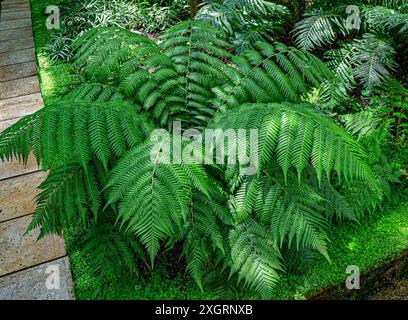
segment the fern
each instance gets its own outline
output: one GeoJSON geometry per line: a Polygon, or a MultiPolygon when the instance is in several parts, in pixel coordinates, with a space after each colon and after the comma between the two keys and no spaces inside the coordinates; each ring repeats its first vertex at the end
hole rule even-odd
{"type": "Polygon", "coordinates": [[[208,0],[203,3],[197,14],[196,19],[209,22],[215,27],[224,31],[227,35],[229,39],[235,46],[239,52],[246,49],[250,49],[256,41],[265,41],[273,39],[273,35],[282,30],[282,26],[288,14],[286,7],[268,1],[260,0],[218,1],[208,0]]]}
{"type": "Polygon", "coordinates": [[[296,44],[305,49],[313,49],[333,42],[337,37],[337,32],[341,30],[345,34],[347,33],[345,27],[344,29],[345,22],[344,18],[335,12],[326,12],[322,10],[317,10],[307,14],[306,18],[296,24],[293,31],[296,44]]]}
{"type": "Polygon", "coordinates": [[[371,34],[365,34],[361,40],[356,40],[356,47],[358,51],[354,56],[355,62],[357,65],[354,70],[355,76],[358,79],[368,87],[371,87],[380,83],[389,76],[391,70],[395,68],[396,64],[394,60],[395,51],[391,45],[387,41],[375,36],[371,34]]]}
{"type": "MultiPolygon", "coordinates": [[[[303,102],[312,91],[321,89],[324,84],[337,81],[343,72],[343,67],[330,69],[313,54],[275,41],[271,44],[263,42],[253,43],[252,49],[235,54],[224,32],[202,21],[186,21],[167,30],[157,43],[119,28],[97,28],[86,33],[74,42],[76,70],[84,76],[85,81],[60,101],[49,105],[32,115],[24,118],[0,134],[0,158],[5,161],[15,157],[25,163],[32,150],[43,170],[49,170],[49,176],[40,187],[36,213],[29,229],[40,227],[42,236],[76,226],[86,234],[82,243],[90,267],[103,284],[112,281],[118,269],[135,271],[140,260],[148,256],[151,267],[163,248],[170,249],[177,243],[182,242],[187,271],[203,291],[212,286],[208,281],[229,274],[229,280],[215,287],[234,291],[234,281],[268,299],[285,266],[290,266],[289,259],[297,254],[281,254],[291,250],[297,252],[317,252],[329,259],[327,230],[332,220],[357,220],[363,216],[364,209],[357,208],[345,195],[363,189],[366,197],[382,198],[382,190],[376,187],[379,178],[373,174],[365,151],[360,144],[312,105],[303,102]],[[259,130],[259,159],[253,176],[243,175],[243,165],[202,164],[206,156],[200,148],[191,150],[197,161],[189,164],[169,160],[176,154],[173,135],[161,141],[150,135],[154,128],[171,128],[174,120],[181,120],[183,128],[232,129],[259,130]]],[[[249,136],[241,136],[234,146],[230,141],[225,146],[240,149],[249,136]]],[[[345,73],[349,74],[350,59],[343,59],[345,73]]],[[[255,8],[264,1],[242,1],[255,8]]],[[[383,54],[377,51],[375,59],[384,64],[383,54]]],[[[370,75],[371,82],[381,77],[370,75]]],[[[224,142],[217,139],[213,148],[224,142]]]]}
{"type": "Polygon", "coordinates": [[[0,159],[10,159],[14,156],[19,159],[26,159],[32,149],[38,162],[45,170],[57,167],[75,156],[84,167],[94,157],[100,160],[106,167],[109,161],[124,154],[126,150],[144,141],[152,127],[148,115],[138,114],[133,106],[122,102],[100,103],[62,101],[46,107],[35,113],[18,121],[15,125],[5,130],[0,137],[0,159]]]}
{"type": "Polygon", "coordinates": [[[318,86],[322,80],[333,77],[329,69],[316,57],[306,52],[285,45],[277,42],[270,44],[263,42],[258,42],[256,45],[257,50],[248,50],[242,55],[234,57],[232,60],[237,67],[237,72],[235,72],[227,83],[222,87],[214,89],[218,98],[216,102],[219,110],[225,109],[225,105],[236,106],[248,102],[280,102],[284,101],[299,102],[301,99],[301,95],[305,94],[311,86],[318,86]]]}

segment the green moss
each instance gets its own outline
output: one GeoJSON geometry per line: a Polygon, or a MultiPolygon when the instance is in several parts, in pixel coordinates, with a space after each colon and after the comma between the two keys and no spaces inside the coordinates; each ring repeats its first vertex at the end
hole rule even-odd
{"type": "Polygon", "coordinates": [[[342,283],[348,275],[346,273],[346,267],[350,265],[355,265],[359,267],[361,273],[367,272],[368,270],[378,266],[403,252],[408,249],[408,201],[395,208],[391,208],[387,210],[375,217],[362,221],[360,225],[345,224],[333,230],[329,247],[331,262],[321,259],[306,274],[295,276],[295,275],[284,277],[276,289],[275,294],[275,299],[290,299],[315,292],[332,284],[336,285],[342,283]]]}
{"type": "Polygon", "coordinates": [[[34,34],[38,68],[39,70],[39,79],[44,103],[47,104],[55,100],[60,99],[81,81],[81,77],[73,72],[73,67],[69,64],[51,64],[45,52],[45,47],[49,41],[51,34],[54,31],[46,29],[46,21],[47,15],[44,14],[46,6],[55,5],[64,2],[60,0],[31,0],[32,11],[33,29],[34,34]]]}
{"type": "MultiPolygon", "coordinates": [[[[391,208],[376,216],[364,221],[359,225],[345,224],[332,230],[330,249],[331,264],[321,257],[306,274],[299,275],[290,275],[282,278],[275,290],[274,299],[298,299],[333,284],[340,284],[348,276],[345,271],[348,265],[357,265],[363,273],[395,257],[408,248],[408,201],[395,208],[391,208]]],[[[76,283],[76,295],[78,299],[92,299],[96,298],[113,299],[167,299],[171,300],[184,299],[212,299],[217,298],[209,292],[201,292],[191,278],[183,274],[172,276],[168,274],[172,267],[164,258],[154,271],[149,271],[141,278],[125,274],[121,275],[120,280],[105,291],[102,296],[94,294],[98,283],[91,273],[85,259],[81,254],[81,249],[75,242],[77,233],[72,231],[67,233],[66,237],[73,275],[76,283]]],[[[243,292],[232,298],[239,299],[255,299],[251,293],[243,292]]]]}

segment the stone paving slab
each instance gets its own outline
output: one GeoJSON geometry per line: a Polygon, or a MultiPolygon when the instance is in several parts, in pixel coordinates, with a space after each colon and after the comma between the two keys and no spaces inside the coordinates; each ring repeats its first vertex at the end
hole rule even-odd
{"type": "Polygon", "coordinates": [[[22,118],[14,118],[16,119],[12,119],[3,121],[0,122],[0,132],[4,131],[6,129],[15,123],[22,118]]]}
{"type": "Polygon", "coordinates": [[[35,158],[31,153],[26,164],[21,163],[16,159],[10,160],[12,161],[8,161],[2,162],[0,159],[0,180],[2,180],[18,176],[19,175],[31,173],[35,172],[39,170],[36,159],[35,158]]]}
{"type": "Polygon", "coordinates": [[[7,179],[0,181],[0,222],[30,214],[35,211],[35,198],[39,191],[37,188],[42,181],[46,178],[46,172],[40,171],[7,179]]]}
{"type": "Polygon", "coordinates": [[[0,66],[4,66],[22,63],[31,61],[35,61],[35,49],[33,48],[28,48],[30,49],[25,49],[21,50],[8,52],[0,54],[0,66]]]}
{"type": "Polygon", "coordinates": [[[28,215],[23,217],[4,222],[0,224],[0,277],[17,271],[55,259],[60,258],[66,255],[64,240],[60,237],[56,235],[49,235],[37,241],[39,230],[37,229],[24,236],[25,231],[32,219],[32,215],[28,215]]]}
{"type": "Polygon", "coordinates": [[[7,41],[15,39],[23,38],[32,36],[33,35],[31,26],[26,28],[15,29],[13,30],[8,30],[0,31],[0,41],[7,41]]]}
{"type": "Polygon", "coordinates": [[[0,67],[1,82],[2,82],[24,78],[33,76],[37,74],[37,68],[35,60],[30,62],[27,62],[19,64],[12,65],[0,67]]]}
{"type": "Polygon", "coordinates": [[[1,20],[3,21],[20,19],[31,18],[31,12],[28,10],[24,10],[20,11],[6,12],[1,12],[0,17],[1,20]]]}
{"type": "Polygon", "coordinates": [[[25,2],[19,2],[15,3],[1,3],[2,11],[7,13],[9,12],[25,10],[30,10],[30,6],[29,3],[25,2]]]}
{"type": "Polygon", "coordinates": [[[3,100],[0,100],[0,121],[8,120],[22,117],[26,115],[29,115],[41,109],[43,105],[42,98],[40,93],[36,93],[32,94],[3,100]]]}
{"type": "Polygon", "coordinates": [[[5,41],[0,42],[0,53],[3,53],[12,51],[16,51],[24,49],[34,48],[34,41],[32,36],[29,36],[31,37],[17,39],[13,40],[5,41]]]}
{"type": "Polygon", "coordinates": [[[0,31],[7,30],[22,28],[29,27],[32,25],[31,18],[23,18],[25,19],[9,20],[1,21],[0,24],[0,31]]]}
{"type": "Polygon", "coordinates": [[[0,99],[7,99],[16,97],[24,95],[27,95],[40,92],[39,84],[37,76],[33,76],[26,78],[13,80],[0,83],[0,99]]]}
{"type": "Polygon", "coordinates": [[[0,278],[0,300],[73,300],[73,295],[72,289],[73,287],[73,283],[70,272],[69,260],[67,256],[62,258],[55,260],[0,278]],[[52,282],[55,284],[59,283],[59,288],[51,289],[47,288],[47,284],[52,283],[50,277],[58,274],[60,277],[58,282],[52,282]]]}

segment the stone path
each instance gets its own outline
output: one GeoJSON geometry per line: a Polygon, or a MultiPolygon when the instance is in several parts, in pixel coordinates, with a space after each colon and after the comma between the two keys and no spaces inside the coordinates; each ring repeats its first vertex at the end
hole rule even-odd
{"type": "MultiPolygon", "coordinates": [[[[34,198],[38,192],[36,188],[46,175],[38,169],[35,159],[31,156],[26,167],[16,161],[6,162],[0,162],[0,299],[73,299],[73,286],[68,259],[63,239],[56,236],[49,236],[36,242],[38,232],[34,231],[22,238],[22,236],[32,217],[35,207],[34,198]]],[[[0,0],[0,132],[19,120],[23,116],[31,114],[41,108],[43,104],[40,92],[31,24],[31,14],[29,0],[0,0]]]]}

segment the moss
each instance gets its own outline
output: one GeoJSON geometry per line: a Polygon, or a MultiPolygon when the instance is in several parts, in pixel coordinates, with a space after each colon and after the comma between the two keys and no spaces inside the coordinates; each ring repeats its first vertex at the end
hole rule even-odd
{"type": "Polygon", "coordinates": [[[402,252],[408,249],[408,201],[395,208],[391,208],[374,217],[363,221],[360,225],[345,224],[333,230],[329,247],[331,262],[321,259],[306,273],[302,275],[295,275],[284,277],[275,290],[275,299],[290,299],[316,292],[320,289],[331,285],[339,284],[344,281],[347,276],[346,271],[346,267],[350,265],[355,265],[359,267],[361,273],[367,272],[368,270],[376,267],[398,255],[402,252]]]}
{"type": "Polygon", "coordinates": [[[45,104],[51,103],[52,101],[60,99],[81,81],[81,77],[74,73],[73,66],[69,64],[65,64],[61,63],[57,64],[52,64],[48,58],[45,51],[45,47],[49,41],[53,31],[46,28],[46,21],[47,15],[44,14],[46,6],[62,3],[64,1],[58,0],[31,0],[32,11],[33,29],[39,74],[39,78],[43,99],[45,104]]]}

